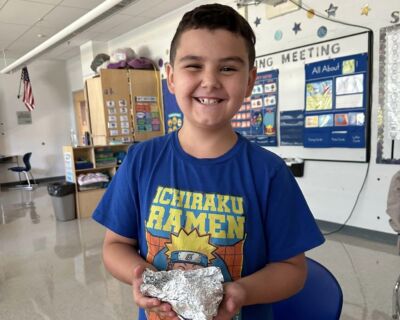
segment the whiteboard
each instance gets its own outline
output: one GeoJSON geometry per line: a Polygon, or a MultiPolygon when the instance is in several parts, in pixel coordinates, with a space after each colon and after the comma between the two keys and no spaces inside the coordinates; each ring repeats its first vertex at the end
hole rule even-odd
{"type": "MultiPolygon", "coordinates": [[[[347,56],[367,53],[370,60],[371,54],[370,36],[369,32],[363,32],[352,35],[281,51],[262,55],[256,57],[256,64],[258,73],[273,70],[279,70],[279,102],[277,116],[277,131],[279,136],[280,129],[279,126],[280,121],[279,116],[280,112],[285,111],[304,110],[305,106],[305,68],[306,64],[347,56]]],[[[283,146],[278,143],[278,147],[265,147],[283,158],[299,158],[313,160],[323,160],[364,162],[369,161],[370,121],[371,100],[370,95],[371,63],[369,59],[367,74],[367,91],[366,98],[365,147],[361,148],[306,148],[303,146],[283,146]]]]}

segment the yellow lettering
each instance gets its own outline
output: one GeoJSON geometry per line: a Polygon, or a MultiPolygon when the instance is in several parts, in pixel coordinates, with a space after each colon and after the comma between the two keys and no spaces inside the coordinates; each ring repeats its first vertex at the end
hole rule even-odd
{"type": "Polygon", "coordinates": [[[230,209],[227,203],[229,200],[229,196],[225,195],[217,195],[218,203],[218,207],[217,211],[220,212],[230,213],[230,209]]]}
{"type": "Polygon", "coordinates": [[[193,193],[193,198],[191,208],[192,209],[202,210],[202,206],[203,194],[201,193],[193,193]]]}
{"type": "Polygon", "coordinates": [[[226,220],[226,219],[224,215],[216,214],[209,214],[210,233],[213,238],[226,238],[226,231],[222,229],[222,222],[223,224],[226,220]]]}
{"type": "Polygon", "coordinates": [[[233,213],[238,214],[242,214],[244,213],[243,208],[243,198],[241,197],[235,197],[231,196],[231,201],[233,213]]]}
{"type": "Polygon", "coordinates": [[[159,202],[160,204],[169,205],[171,201],[172,192],[173,192],[171,188],[164,188],[162,191],[159,202]],[[168,198],[167,196],[168,193],[168,198]]]}
{"type": "Polygon", "coordinates": [[[181,228],[181,221],[182,211],[179,209],[171,208],[168,213],[169,213],[168,219],[167,220],[163,228],[163,231],[170,232],[178,233],[181,228]]]}
{"type": "Polygon", "coordinates": [[[186,217],[185,232],[190,233],[193,229],[197,229],[199,233],[200,234],[206,234],[205,226],[207,217],[206,213],[201,213],[196,217],[192,211],[187,211],[186,213],[186,217]]]}
{"type": "Polygon", "coordinates": [[[216,211],[215,200],[215,194],[206,194],[206,197],[205,202],[203,208],[203,210],[212,211],[216,211]]]}
{"type": "Polygon", "coordinates": [[[157,189],[157,191],[155,196],[153,200],[154,205],[155,204],[159,202],[159,198],[161,193],[163,189],[163,187],[159,186],[157,189]]]}
{"type": "Polygon", "coordinates": [[[173,189],[173,196],[171,201],[171,205],[173,206],[182,207],[182,199],[184,195],[184,191],[179,190],[175,189],[173,189]]]}
{"type": "Polygon", "coordinates": [[[228,227],[228,231],[227,238],[232,239],[243,239],[244,237],[244,224],[245,218],[242,216],[238,217],[232,216],[227,216],[228,227]]]}
{"type": "Polygon", "coordinates": [[[147,228],[155,229],[160,230],[161,228],[164,215],[165,211],[164,207],[153,205],[152,204],[150,211],[149,219],[146,225],[147,228]]]}
{"type": "Polygon", "coordinates": [[[188,191],[184,193],[186,193],[186,195],[184,207],[186,209],[190,209],[190,203],[192,194],[193,193],[188,191]]]}

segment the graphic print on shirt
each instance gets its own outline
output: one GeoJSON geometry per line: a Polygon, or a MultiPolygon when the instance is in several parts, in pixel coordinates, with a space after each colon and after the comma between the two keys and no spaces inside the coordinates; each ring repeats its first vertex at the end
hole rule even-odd
{"type": "Polygon", "coordinates": [[[158,186],[156,193],[152,201],[148,218],[146,222],[146,238],[148,250],[146,260],[156,266],[158,270],[169,270],[176,269],[187,270],[201,268],[209,266],[216,266],[220,268],[224,277],[225,281],[232,281],[240,278],[243,265],[243,248],[245,237],[245,216],[243,198],[239,196],[181,190],[162,186],[158,186]]]}

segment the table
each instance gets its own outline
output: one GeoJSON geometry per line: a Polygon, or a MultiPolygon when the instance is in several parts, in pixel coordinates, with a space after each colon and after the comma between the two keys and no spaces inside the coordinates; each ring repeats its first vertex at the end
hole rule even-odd
{"type": "Polygon", "coordinates": [[[17,155],[0,155],[0,164],[5,163],[16,163],[19,167],[19,156],[17,155]]]}
{"type": "MultiPolygon", "coordinates": [[[[5,169],[7,169],[12,166],[20,166],[19,161],[19,156],[17,155],[0,155],[0,167],[2,171],[3,164],[9,164],[9,166],[5,169]]],[[[19,180],[21,181],[19,174],[19,180]]]]}

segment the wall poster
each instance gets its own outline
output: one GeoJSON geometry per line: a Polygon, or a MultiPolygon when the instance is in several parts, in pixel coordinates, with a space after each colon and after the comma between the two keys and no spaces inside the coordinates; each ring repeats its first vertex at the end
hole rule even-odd
{"type": "Polygon", "coordinates": [[[368,78],[368,53],[360,54],[342,57],[306,64],[305,69],[305,116],[304,139],[304,147],[317,148],[337,147],[354,148],[366,148],[366,129],[368,78]]]}
{"type": "Polygon", "coordinates": [[[279,80],[278,82],[279,73],[278,69],[265,72],[261,72],[257,74],[257,78],[250,98],[246,98],[237,114],[233,117],[232,124],[233,128],[251,141],[263,146],[277,146],[277,128],[276,121],[277,115],[279,80]]]}
{"type": "Polygon", "coordinates": [[[164,110],[164,118],[165,128],[166,134],[180,129],[183,123],[183,114],[180,109],[178,105],[174,94],[172,94],[169,92],[166,79],[162,79],[162,90],[164,110]]]}

